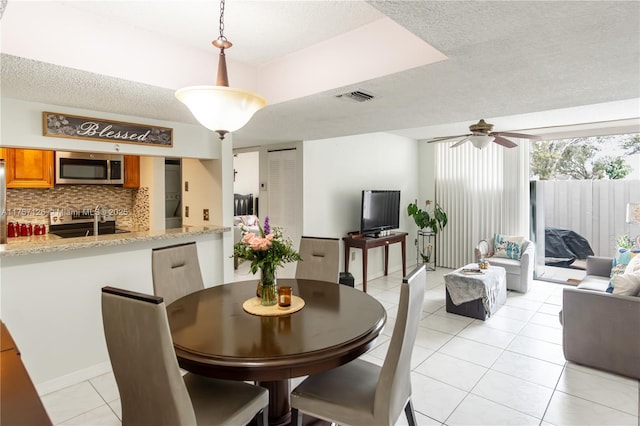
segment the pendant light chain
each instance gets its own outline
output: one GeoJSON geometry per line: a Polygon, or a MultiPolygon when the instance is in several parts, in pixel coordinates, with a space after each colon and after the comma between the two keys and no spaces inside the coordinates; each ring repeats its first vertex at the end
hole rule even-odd
{"type": "Polygon", "coordinates": [[[225,0],[221,0],[220,4],[220,8],[219,29],[219,34],[220,32],[219,40],[223,40],[225,41],[227,40],[225,36],[224,35],[224,16],[225,0]]]}

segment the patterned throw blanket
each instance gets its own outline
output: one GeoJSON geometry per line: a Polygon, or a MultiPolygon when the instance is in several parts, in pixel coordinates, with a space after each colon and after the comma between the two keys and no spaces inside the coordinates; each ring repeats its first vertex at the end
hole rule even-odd
{"type": "Polygon", "coordinates": [[[481,274],[467,274],[463,273],[463,269],[477,268],[477,264],[471,264],[445,275],[445,284],[452,301],[456,306],[477,299],[481,299],[485,309],[489,316],[497,310],[496,304],[501,284],[506,279],[504,269],[490,266],[489,269],[483,270],[481,274]]]}

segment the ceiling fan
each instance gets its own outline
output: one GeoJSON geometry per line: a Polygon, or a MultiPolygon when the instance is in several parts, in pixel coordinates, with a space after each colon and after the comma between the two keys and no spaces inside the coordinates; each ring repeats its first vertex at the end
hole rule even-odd
{"type": "Polygon", "coordinates": [[[463,138],[451,146],[451,148],[457,147],[469,140],[476,148],[481,149],[487,146],[492,142],[508,148],[512,148],[518,145],[504,136],[536,140],[540,140],[538,136],[509,132],[493,132],[493,124],[487,123],[482,118],[478,123],[468,126],[471,133],[463,135],[449,136],[435,138],[427,141],[429,143],[445,142],[452,139],[463,138]]]}

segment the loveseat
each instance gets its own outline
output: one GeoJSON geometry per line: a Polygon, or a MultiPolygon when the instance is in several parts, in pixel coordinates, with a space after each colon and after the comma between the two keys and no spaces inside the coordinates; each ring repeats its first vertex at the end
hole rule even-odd
{"type": "MultiPolygon", "coordinates": [[[[522,242],[520,260],[502,257],[497,257],[495,254],[487,259],[491,265],[503,267],[506,271],[506,286],[508,290],[512,290],[523,293],[526,293],[533,279],[533,274],[535,251],[535,245],[527,239],[523,239],[522,242]]],[[[494,240],[492,239],[489,244],[489,249],[490,253],[494,253],[494,240]]]]}
{"type": "Polygon", "coordinates": [[[586,261],[587,275],[577,288],[564,288],[563,293],[563,308],[559,315],[563,327],[563,349],[565,358],[570,361],[634,378],[640,380],[640,297],[607,293],[612,266],[612,258],[589,256],[586,261]]]}

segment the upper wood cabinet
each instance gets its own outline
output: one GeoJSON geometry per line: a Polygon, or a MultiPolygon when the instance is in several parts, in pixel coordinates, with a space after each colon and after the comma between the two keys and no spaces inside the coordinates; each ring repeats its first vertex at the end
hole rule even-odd
{"type": "Polygon", "coordinates": [[[124,155],[124,182],[123,187],[130,188],[139,188],[140,184],[140,157],[138,156],[124,155]]]}
{"type": "Polygon", "coordinates": [[[54,186],[54,151],[28,149],[8,148],[0,148],[0,157],[5,158],[6,168],[6,184],[7,188],[50,188],[54,186]]]}

